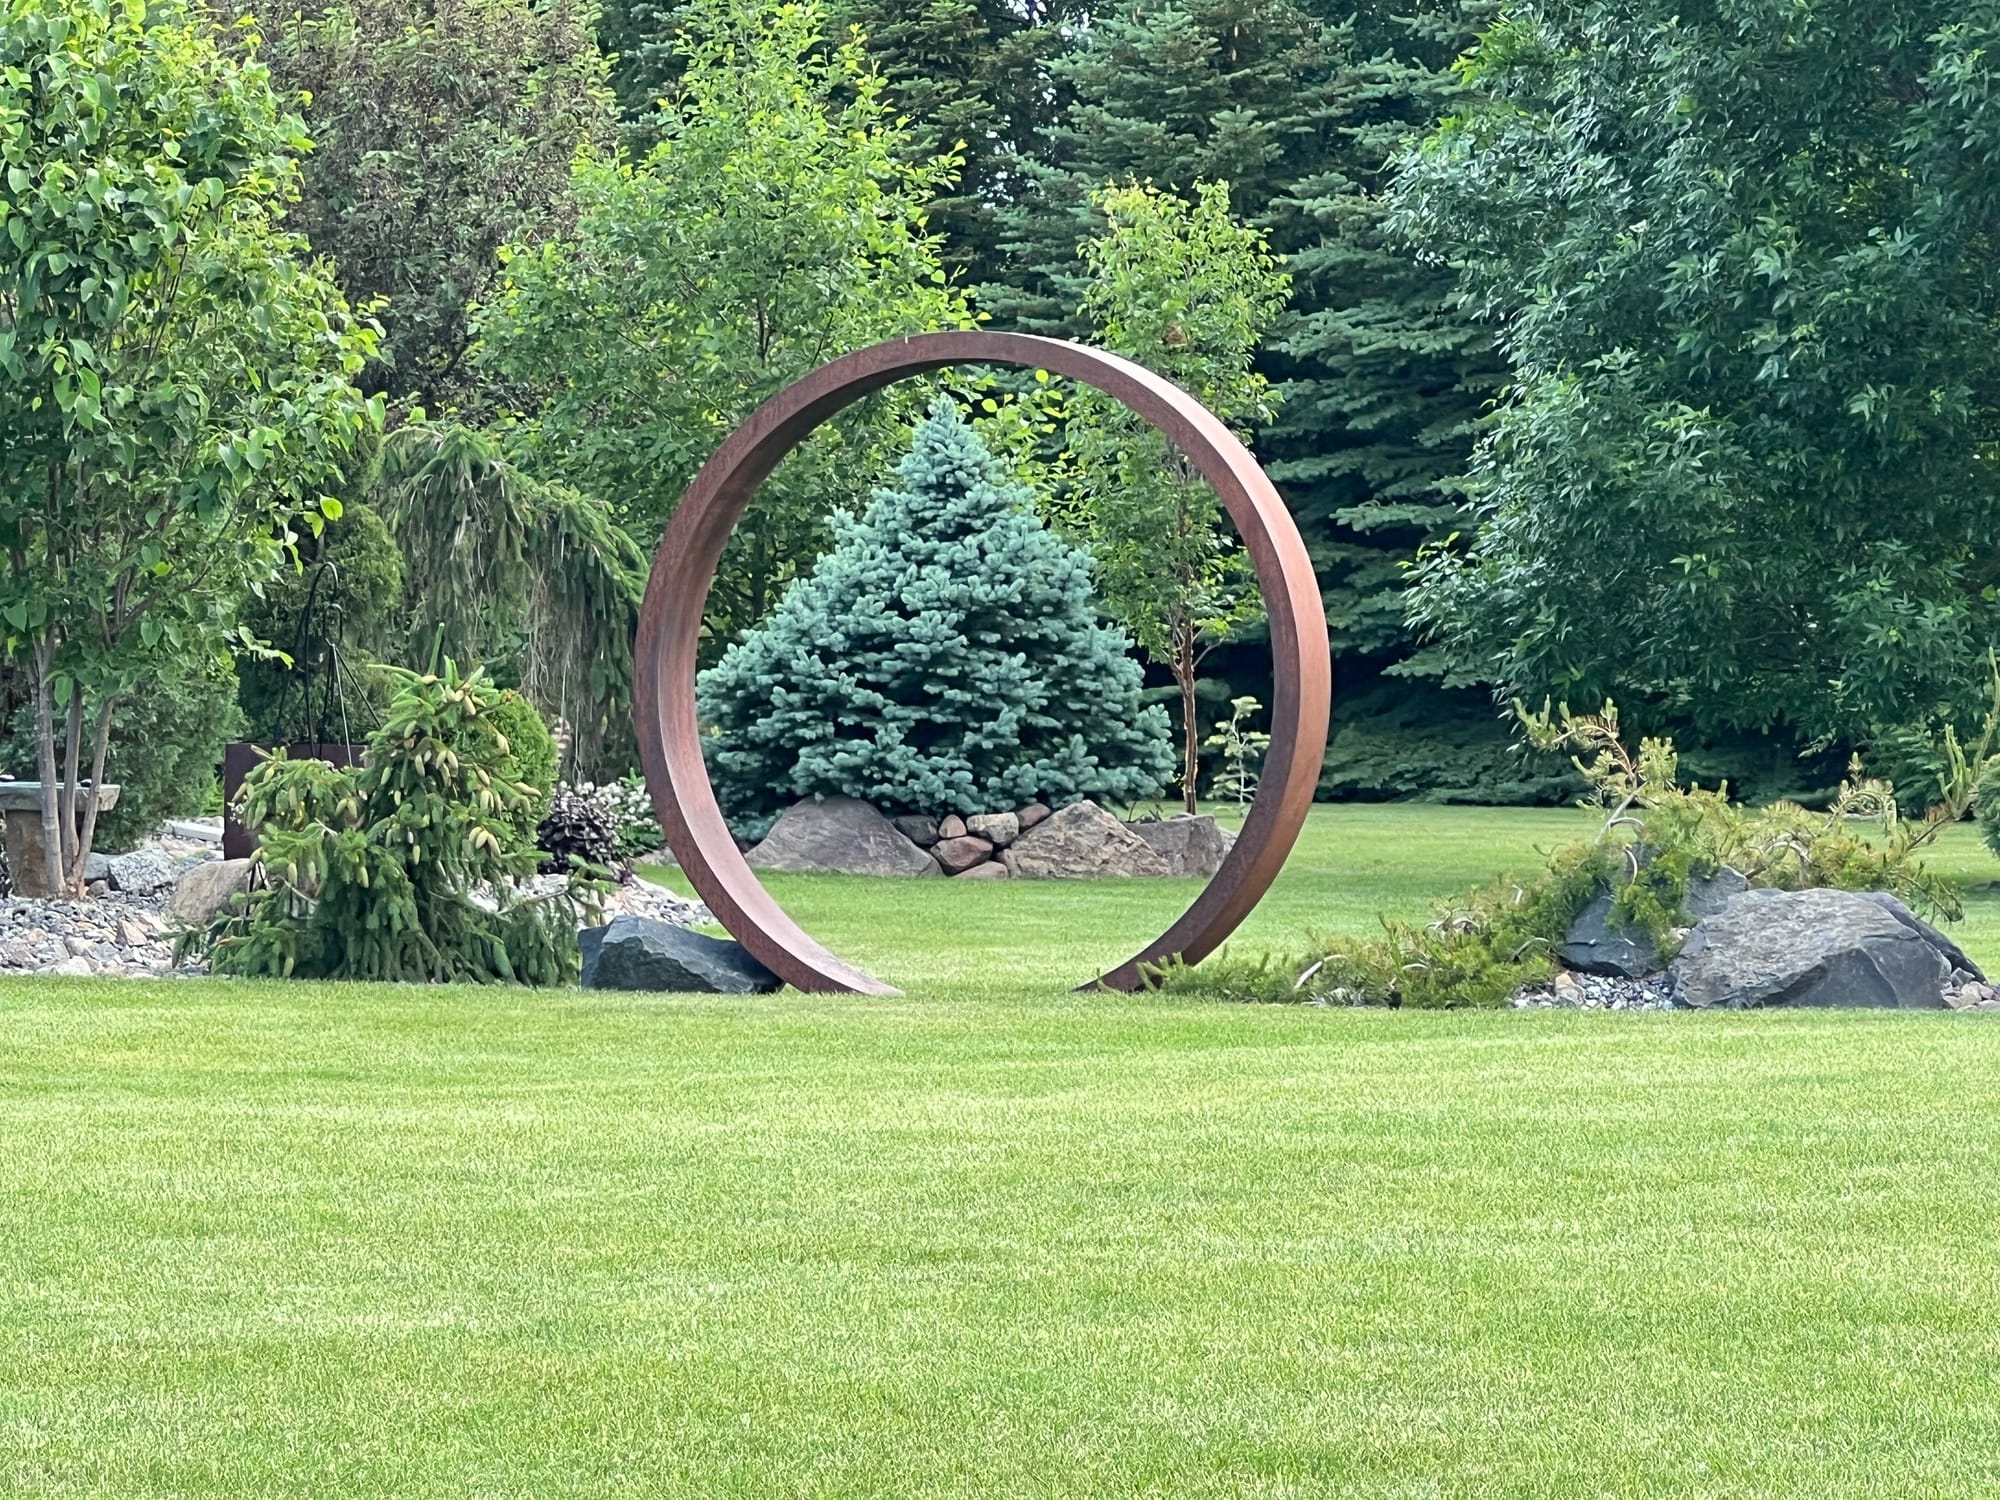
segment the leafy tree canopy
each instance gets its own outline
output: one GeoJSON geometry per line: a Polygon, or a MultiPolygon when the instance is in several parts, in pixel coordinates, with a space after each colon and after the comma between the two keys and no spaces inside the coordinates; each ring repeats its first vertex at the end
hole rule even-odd
{"type": "MultiPolygon", "coordinates": [[[[574,181],[581,209],[575,232],[515,254],[483,326],[489,368],[545,397],[531,438],[532,463],[614,503],[637,541],[650,546],[697,467],[759,402],[824,360],[889,336],[970,322],[963,297],[948,285],[925,208],[952,179],[951,158],[911,162],[906,129],[891,113],[856,41],[826,45],[818,5],[704,0],[683,37],[686,68],[655,147],[639,160],[597,154],[580,160],[574,181]]],[[[754,523],[738,533],[711,598],[711,625],[721,640],[762,617],[795,567],[821,548],[828,512],[859,503],[870,475],[881,472],[913,398],[889,393],[823,429],[764,486],[754,523]]]]}
{"type": "Polygon", "coordinates": [[[612,106],[586,0],[309,0],[275,31],[267,56],[279,86],[304,95],[315,148],[302,167],[303,195],[294,218],[318,252],[331,258],[342,289],[357,304],[384,299],[381,359],[366,379],[398,400],[430,406],[479,403],[465,359],[470,346],[467,306],[496,274],[503,245],[532,242],[568,225],[570,164],[579,148],[608,140],[612,106]]]}
{"type": "Polygon", "coordinates": [[[1513,12],[1485,36],[1467,70],[1482,99],[1445,123],[1402,170],[1400,217],[1433,258],[1456,266],[1466,305],[1496,324],[1515,379],[1474,476],[1479,526],[1467,547],[1434,553],[1421,571],[1416,616],[1448,645],[1461,669],[1529,698],[1642,692],[1706,729],[1789,727],[1809,737],[1865,736],[1876,726],[1979,698],[2000,570],[1992,542],[2000,498],[1991,436],[2000,389],[2000,268],[1991,252],[2000,223],[1995,30],[1988,17],[1939,0],[1800,5],[1778,0],[1692,7],[1656,0],[1562,1],[1513,12]]]}

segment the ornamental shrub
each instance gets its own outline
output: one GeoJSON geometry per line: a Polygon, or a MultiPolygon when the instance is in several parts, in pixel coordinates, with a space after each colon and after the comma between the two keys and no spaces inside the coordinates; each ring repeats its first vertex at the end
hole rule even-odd
{"type": "Polygon", "coordinates": [[[714,725],[706,756],[718,797],[741,833],[760,834],[783,807],[807,795],[853,795],[891,812],[972,813],[1037,800],[1057,806],[1086,797],[1121,803],[1155,794],[1174,766],[1165,710],[1141,705],[1142,673],[1123,632],[1099,620],[1087,555],[1050,532],[1036,515],[1029,492],[998,463],[948,400],[941,399],[918,427],[895,486],[878,490],[863,515],[836,517],[834,547],[787,594],[769,619],[730,648],[697,683],[702,717],[714,725]]]}
{"type": "Polygon", "coordinates": [[[506,699],[475,672],[461,679],[448,664],[443,677],[400,674],[401,687],[359,770],[273,756],[245,778],[245,821],[258,828],[265,886],[208,932],[187,934],[182,949],[206,948],[216,972],[258,976],[440,982],[569,983],[579,971],[578,921],[595,912],[602,885],[575,875],[561,890],[530,895],[521,884],[536,873],[537,853],[517,827],[534,790],[505,776],[515,754],[498,722],[506,699]]]}

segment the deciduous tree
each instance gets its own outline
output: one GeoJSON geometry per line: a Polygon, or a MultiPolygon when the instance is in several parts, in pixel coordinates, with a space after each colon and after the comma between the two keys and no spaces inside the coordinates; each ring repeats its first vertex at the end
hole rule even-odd
{"type": "Polygon", "coordinates": [[[1481,98],[1445,123],[1403,169],[1401,217],[1435,260],[1455,267],[1466,304],[1496,326],[1514,381],[1479,457],[1470,545],[1433,553],[1419,578],[1417,615],[1465,664],[1524,697],[1644,697],[1701,729],[1770,730],[1835,741],[1950,705],[1980,705],[2000,574],[1993,545],[2000,486],[1991,436],[2000,404],[2000,268],[1991,252],[2000,223],[2000,70],[1992,17],[1943,0],[1685,7],[1660,0],[1562,0],[1511,13],[1484,37],[1468,69],[1481,98]]]}
{"type": "MultiPolygon", "coordinates": [[[[826,43],[818,5],[709,0],[688,23],[686,66],[658,145],[640,159],[587,156],[575,173],[581,211],[575,232],[515,255],[483,326],[489,368],[545,396],[526,450],[533,466],[611,501],[638,542],[650,546],[700,463],[760,401],[821,362],[888,336],[969,323],[965,301],[949,284],[926,220],[927,205],[952,179],[950,158],[911,162],[907,131],[891,114],[856,42],[826,43]]],[[[766,483],[754,518],[733,543],[711,599],[711,626],[719,643],[763,616],[795,569],[823,546],[830,513],[857,505],[912,412],[908,394],[887,393],[824,428],[766,483]]]]}
{"type": "MultiPolygon", "coordinates": [[[[1171,672],[1180,700],[1182,794],[1189,813],[1196,809],[1201,739],[1196,690],[1203,660],[1263,613],[1253,571],[1216,495],[1163,436],[1096,392],[1084,391],[1077,398],[1068,436],[1079,478],[1078,528],[1096,558],[1100,587],[1110,608],[1150,658],[1171,672]]],[[[1226,423],[1244,430],[1268,418],[1270,397],[1265,378],[1252,368],[1257,347],[1284,304],[1288,280],[1258,232],[1231,217],[1227,184],[1198,184],[1191,200],[1143,185],[1107,189],[1094,200],[1108,227],[1085,247],[1090,280],[1083,307],[1101,345],[1135,359],[1191,392],[1226,423]]]]}
{"type": "Polygon", "coordinates": [[[35,708],[48,885],[79,884],[94,832],[102,771],[119,701],[139,684],[160,652],[189,656],[224,649],[238,600],[282,563],[289,536],[339,509],[319,488],[381,413],[353,385],[376,340],[279,219],[295,197],[303,127],[283,109],[262,66],[219,42],[208,20],[171,0],[6,0],[0,11],[0,432],[0,612],[8,655],[27,664],[35,708]]]}

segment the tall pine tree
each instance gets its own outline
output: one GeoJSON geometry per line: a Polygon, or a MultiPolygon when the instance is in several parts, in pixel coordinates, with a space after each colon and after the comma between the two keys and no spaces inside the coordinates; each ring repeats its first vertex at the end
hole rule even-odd
{"type": "Polygon", "coordinates": [[[1489,330],[1453,305],[1454,279],[1447,268],[1420,260],[1382,224],[1394,157],[1465,99],[1451,63],[1473,41],[1492,0],[1426,0],[1385,12],[1342,10],[1349,56],[1338,92],[1331,148],[1317,170],[1296,181],[1272,213],[1296,228],[1289,263],[1295,282],[1295,316],[1276,342],[1269,365],[1285,399],[1258,445],[1309,540],[1324,593],[1341,689],[1324,785],[1333,794],[1510,800],[1547,795],[1558,784],[1512,754],[1486,692],[1447,676],[1439,653],[1415,649],[1406,622],[1407,563],[1421,545],[1441,538],[1462,523],[1460,485],[1480,417],[1505,374],[1489,330]]]}
{"type": "Polygon", "coordinates": [[[1153,794],[1171,772],[1173,757],[1165,711],[1140,705],[1141,673],[1122,632],[1099,622],[1087,556],[1043,527],[1026,489],[1011,479],[947,399],[920,424],[894,487],[882,489],[861,517],[836,516],[834,547],[787,594],[768,620],[732,647],[698,683],[701,715],[720,729],[705,744],[715,789],[738,831],[761,832],[788,802],[814,794],[857,796],[891,812],[976,813],[1041,799],[1060,804],[1086,796],[1125,802],[1153,794]]]}

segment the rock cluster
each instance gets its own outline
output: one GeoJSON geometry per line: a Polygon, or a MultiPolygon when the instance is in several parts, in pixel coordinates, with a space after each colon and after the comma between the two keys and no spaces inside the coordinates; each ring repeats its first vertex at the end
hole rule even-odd
{"type": "Polygon", "coordinates": [[[174,973],[172,925],[164,914],[164,900],[156,895],[108,894],[99,898],[76,901],[17,898],[0,901],[0,974],[41,973],[67,976],[152,977],[174,973]]]}
{"type": "MultiPolygon", "coordinates": [[[[34,973],[82,977],[150,977],[207,972],[200,961],[177,967],[172,956],[177,931],[208,926],[234,898],[249,890],[256,871],[252,859],[218,859],[219,823],[175,823],[138,850],[107,856],[93,855],[87,872],[89,896],[84,900],[0,899],[0,975],[34,973]]],[[[637,920],[678,928],[706,925],[714,920],[704,905],[644,880],[632,880],[614,889],[604,903],[607,920],[637,920]]],[[[528,887],[530,894],[561,888],[563,877],[537,877],[528,887]]]]}
{"type": "Polygon", "coordinates": [[[1551,984],[1524,991],[1514,1002],[1518,1007],[1747,1009],[1775,1006],[1846,1008],[2000,1009],[2000,995],[1960,947],[1888,893],[1812,889],[1793,892],[1753,888],[1734,871],[1692,884],[1687,905],[1692,922],[1670,962],[1646,934],[1611,922],[1611,894],[1604,890],[1576,917],[1556,955],[1565,968],[1551,984]]]}
{"type": "Polygon", "coordinates": [[[1671,986],[1663,975],[1638,978],[1565,970],[1558,973],[1550,983],[1521,991],[1511,1002],[1515,1008],[1536,1009],[1633,1010],[1669,1010],[1675,1008],[1671,986]]]}
{"type": "Polygon", "coordinates": [[[971,879],[1033,878],[1046,879],[1212,876],[1233,844],[1235,836],[1207,816],[1124,823],[1088,799],[1054,811],[1038,802],[1010,811],[968,815],[886,817],[869,804],[854,798],[805,799],[785,811],[764,840],[749,850],[745,858],[754,868],[793,872],[971,879]]]}

